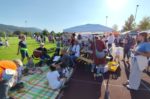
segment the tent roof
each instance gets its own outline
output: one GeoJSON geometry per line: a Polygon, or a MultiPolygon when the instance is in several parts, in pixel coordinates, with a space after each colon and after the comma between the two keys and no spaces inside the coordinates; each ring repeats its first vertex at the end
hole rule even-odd
{"type": "Polygon", "coordinates": [[[144,31],[150,34],[150,29],[148,30],[144,31]]]}
{"type": "Polygon", "coordinates": [[[84,24],[86,25],[82,25],[69,28],[63,30],[63,32],[111,32],[114,30],[110,28],[102,25],[96,24],[84,24]]]}
{"type": "Polygon", "coordinates": [[[127,31],[120,34],[123,35],[124,35],[128,33],[130,35],[137,35],[138,33],[138,31],[127,31]]]}

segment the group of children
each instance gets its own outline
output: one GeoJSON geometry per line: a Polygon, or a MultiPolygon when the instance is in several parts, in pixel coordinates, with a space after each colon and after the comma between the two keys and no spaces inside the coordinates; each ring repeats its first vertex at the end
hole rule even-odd
{"type": "MultiPolygon", "coordinates": [[[[28,57],[28,62],[25,67],[22,67],[23,65],[22,61],[17,59],[18,60],[8,61],[0,61],[0,99],[13,99],[13,98],[8,96],[8,91],[13,89],[17,90],[24,87],[22,82],[21,81],[22,73],[23,75],[25,71],[26,72],[29,74],[33,74],[38,72],[34,72],[34,70],[38,71],[38,67],[36,67],[33,61],[33,59],[31,56],[29,59],[28,57]],[[28,69],[28,71],[25,70],[28,69]]],[[[69,79],[70,78],[73,71],[73,65],[72,60],[69,54],[68,54],[66,49],[62,49],[61,52],[60,56],[57,60],[53,60],[51,65],[50,63],[48,66],[50,70],[46,75],[46,80],[47,78],[49,88],[56,90],[64,87],[64,85],[69,79]]],[[[57,57],[59,56],[54,56],[54,58],[57,57]]],[[[39,72],[42,73],[42,72],[43,71],[39,72]]]]}

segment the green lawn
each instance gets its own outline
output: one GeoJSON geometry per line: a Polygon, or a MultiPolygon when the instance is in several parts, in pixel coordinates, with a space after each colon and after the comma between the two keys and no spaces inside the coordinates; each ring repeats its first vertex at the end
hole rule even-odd
{"type": "MultiPolygon", "coordinates": [[[[10,46],[8,47],[3,47],[5,46],[1,47],[0,48],[0,60],[7,59],[13,59],[20,58],[21,60],[21,55],[19,54],[18,56],[17,53],[19,39],[16,37],[10,37],[8,41],[10,46]]],[[[27,37],[27,42],[28,52],[30,56],[32,55],[34,48],[35,50],[38,46],[39,48],[39,43],[36,42],[35,39],[31,39],[30,37],[27,37]]],[[[48,49],[55,47],[55,44],[50,43],[49,44],[48,39],[45,44],[45,47],[48,49]]],[[[24,63],[26,63],[27,60],[25,59],[24,63]]],[[[4,42],[4,39],[3,40],[4,42]]]]}

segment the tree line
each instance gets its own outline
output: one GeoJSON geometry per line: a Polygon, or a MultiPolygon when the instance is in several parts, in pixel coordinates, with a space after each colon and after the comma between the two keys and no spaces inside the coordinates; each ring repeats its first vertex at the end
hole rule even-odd
{"type": "Polygon", "coordinates": [[[41,32],[37,32],[33,33],[29,32],[15,31],[12,33],[0,32],[0,37],[8,37],[6,36],[10,37],[14,37],[17,36],[21,34],[23,34],[29,37],[32,37],[34,35],[38,35],[49,36],[47,35],[51,34],[55,36],[59,36],[63,33],[58,32],[60,33],[57,33],[53,31],[49,32],[49,31],[45,29],[41,32]]]}
{"type": "MultiPolygon", "coordinates": [[[[125,22],[122,28],[123,31],[128,31],[137,29],[140,30],[146,30],[150,29],[150,17],[148,16],[143,17],[143,19],[137,24],[135,21],[135,19],[133,15],[131,14],[125,22]]],[[[117,31],[118,29],[118,27],[115,23],[112,28],[117,31]]]]}

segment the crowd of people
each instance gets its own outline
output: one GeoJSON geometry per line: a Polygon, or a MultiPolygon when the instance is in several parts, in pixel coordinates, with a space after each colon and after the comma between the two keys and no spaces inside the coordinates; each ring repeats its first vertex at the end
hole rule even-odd
{"type": "Polygon", "coordinates": [[[73,54],[71,53],[70,55],[74,63],[75,63],[77,58],[80,57],[80,51],[85,49],[87,50],[89,50],[85,53],[90,52],[91,58],[93,60],[93,64],[91,64],[91,71],[94,72],[94,78],[99,75],[101,75],[105,72],[107,72],[104,69],[106,65],[107,64],[115,62],[119,64],[122,61],[126,63],[131,65],[129,69],[130,71],[129,80],[123,85],[129,89],[134,90],[138,90],[140,85],[141,79],[141,74],[143,70],[150,66],[150,60],[149,62],[150,52],[150,38],[148,33],[146,32],[141,32],[137,34],[136,37],[133,37],[127,33],[124,37],[118,36],[116,37],[112,34],[111,33],[107,36],[102,36],[96,35],[92,37],[94,38],[85,41],[81,41],[82,39],[82,37],[79,33],[78,37],[75,37],[75,34],[72,34],[70,41],[70,47],[69,45],[70,52],[73,52],[73,54]],[[107,56],[111,57],[110,62],[107,61],[107,56]],[[115,47],[115,49],[113,49],[113,44],[115,47]],[[122,54],[121,49],[123,49],[123,53],[122,54]],[[123,58],[121,61],[121,56],[123,56],[123,58]]]}
{"type": "Polygon", "coordinates": [[[36,40],[41,43],[40,44],[40,46],[33,51],[33,55],[29,56],[28,53],[28,48],[26,42],[26,37],[23,35],[19,36],[18,50],[17,54],[21,53],[21,60],[17,59],[12,61],[2,60],[0,62],[0,99],[10,99],[8,95],[8,90],[13,87],[20,83],[22,72],[25,69],[22,69],[23,64],[22,61],[24,61],[25,57],[27,57],[28,61],[26,68],[31,68],[34,64],[32,59],[36,57],[40,58],[39,67],[43,66],[43,63],[47,63],[48,66],[50,70],[47,74],[46,76],[48,84],[48,85],[51,89],[56,90],[64,87],[66,82],[68,81],[71,76],[72,72],[71,71],[75,68],[78,61],[77,61],[80,57],[83,52],[85,52],[90,55],[90,59],[94,62],[91,65],[91,72],[93,72],[95,78],[104,73],[104,69],[106,65],[109,65],[114,62],[119,64],[121,61],[121,56],[123,56],[122,62],[123,61],[131,65],[130,70],[129,80],[124,85],[129,89],[138,90],[141,80],[141,76],[140,76],[143,70],[149,65],[148,63],[150,55],[150,40],[148,37],[148,33],[144,32],[142,32],[138,34],[136,38],[134,38],[128,34],[124,37],[123,38],[119,36],[115,37],[111,32],[109,35],[100,36],[102,35],[92,35],[91,38],[86,39],[82,37],[79,33],[78,37],[74,32],[70,37],[64,36],[60,37],[56,37],[56,49],[54,54],[51,58],[48,53],[47,48],[44,47],[44,41],[41,42],[42,41],[36,40]],[[121,49],[123,49],[123,55],[121,55],[121,49]],[[107,57],[109,57],[110,62],[107,61],[107,57]],[[114,52],[113,46],[115,46],[115,50],[114,52]],[[139,60],[143,60],[144,61],[139,61],[139,60]]]}

